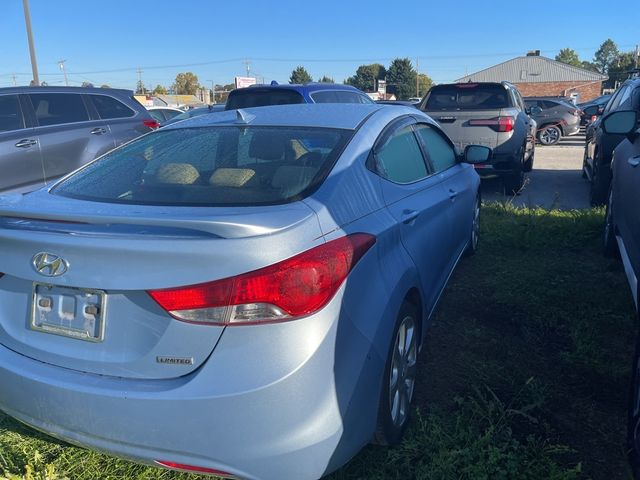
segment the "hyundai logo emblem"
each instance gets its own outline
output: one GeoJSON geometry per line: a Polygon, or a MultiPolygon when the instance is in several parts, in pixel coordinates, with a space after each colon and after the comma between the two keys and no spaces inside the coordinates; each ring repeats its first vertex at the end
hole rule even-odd
{"type": "Polygon", "coordinates": [[[38,273],[44,276],[51,277],[60,276],[67,272],[69,265],[67,261],[60,257],[50,253],[42,252],[35,255],[32,260],[32,265],[38,273]]]}

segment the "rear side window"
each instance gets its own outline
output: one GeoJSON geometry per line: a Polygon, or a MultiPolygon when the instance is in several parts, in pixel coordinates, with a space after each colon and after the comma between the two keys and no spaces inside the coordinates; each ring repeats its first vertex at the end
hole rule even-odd
{"type": "Polygon", "coordinates": [[[230,94],[225,107],[225,110],[256,107],[273,105],[296,104],[305,103],[302,95],[298,92],[294,90],[280,89],[261,89],[248,87],[250,88],[236,90],[230,94]]]}
{"type": "Polygon", "coordinates": [[[309,94],[315,103],[360,103],[358,104],[367,103],[373,103],[373,101],[362,95],[356,92],[335,90],[330,90],[328,91],[319,91],[309,94]]]}
{"type": "Polygon", "coordinates": [[[83,101],[81,95],[77,94],[47,93],[29,94],[35,112],[37,121],[40,126],[45,126],[80,122],[89,120],[89,116],[83,101]]]}
{"type": "Polygon", "coordinates": [[[91,98],[101,119],[110,119],[131,117],[135,115],[135,112],[125,104],[114,98],[106,95],[89,95],[91,98]]]}
{"type": "Polygon", "coordinates": [[[18,130],[24,128],[24,125],[17,95],[2,95],[0,98],[0,132],[7,131],[18,130]]]}
{"type": "Polygon", "coordinates": [[[484,84],[462,83],[460,84],[455,84],[436,86],[431,89],[426,105],[425,110],[480,110],[506,108],[510,107],[510,103],[508,97],[508,93],[504,87],[498,84],[484,84]]]}
{"type": "Polygon", "coordinates": [[[246,206],[285,203],[305,197],[325,178],[351,135],[351,131],[319,128],[265,127],[204,127],[161,130],[145,136],[109,153],[65,180],[53,189],[54,194],[94,201],[175,206],[246,206]]]}
{"type": "Polygon", "coordinates": [[[381,147],[377,149],[375,154],[376,164],[376,170],[379,175],[393,182],[405,184],[415,182],[427,176],[428,174],[424,158],[411,127],[407,126],[394,133],[381,147]]]}
{"type": "Polygon", "coordinates": [[[432,166],[435,172],[441,172],[457,164],[455,151],[453,146],[443,138],[443,136],[432,127],[423,124],[417,126],[416,130],[426,150],[432,166]]]}

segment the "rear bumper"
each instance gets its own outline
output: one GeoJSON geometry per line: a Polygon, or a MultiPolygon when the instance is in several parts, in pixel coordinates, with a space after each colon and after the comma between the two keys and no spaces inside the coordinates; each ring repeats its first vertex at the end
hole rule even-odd
{"type": "Polygon", "coordinates": [[[580,122],[578,117],[576,117],[578,121],[575,122],[577,123],[571,124],[567,124],[564,128],[564,135],[566,136],[570,136],[578,134],[580,130],[580,122]]]}
{"type": "MultiPolygon", "coordinates": [[[[255,327],[227,328],[212,357],[198,370],[186,376],[169,380],[137,381],[82,373],[42,363],[0,346],[0,403],[0,409],[28,425],[69,442],[151,465],[157,460],[217,469],[245,479],[316,479],[345,462],[369,440],[375,425],[361,420],[357,429],[350,428],[348,441],[342,438],[352,392],[335,386],[336,330],[350,328],[351,323],[343,311],[339,323],[340,301],[335,299],[317,315],[293,322],[255,327]],[[247,328],[261,329],[253,338],[240,330],[247,328]],[[299,339],[298,346],[291,343],[292,337],[299,339]]],[[[370,344],[352,328],[350,385],[371,385],[360,378],[364,371],[374,373],[370,364],[383,362],[370,348],[370,344]],[[361,366],[352,361],[360,357],[361,366]]],[[[377,399],[376,392],[371,391],[368,398],[377,399]]]]}
{"type": "Polygon", "coordinates": [[[491,161],[487,163],[474,165],[475,170],[481,178],[493,178],[503,176],[511,175],[519,172],[520,166],[519,161],[514,153],[502,153],[494,151],[491,161]]]}

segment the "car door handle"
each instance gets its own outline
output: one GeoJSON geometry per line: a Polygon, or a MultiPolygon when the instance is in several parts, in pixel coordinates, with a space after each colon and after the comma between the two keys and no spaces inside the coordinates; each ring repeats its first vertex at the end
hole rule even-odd
{"type": "Polygon", "coordinates": [[[33,139],[25,139],[21,140],[15,144],[15,147],[22,148],[27,148],[32,146],[37,145],[38,141],[33,139]]]}
{"type": "Polygon", "coordinates": [[[456,198],[459,192],[455,191],[455,190],[450,188],[448,191],[449,198],[452,200],[456,198]]]}
{"type": "Polygon", "coordinates": [[[629,165],[630,165],[635,168],[636,166],[637,168],[639,164],[640,166],[640,156],[636,156],[636,157],[629,158],[628,161],[629,165]]]}
{"type": "Polygon", "coordinates": [[[90,133],[96,135],[101,135],[107,133],[107,131],[106,129],[101,127],[98,127],[91,130],[90,133]]]}
{"type": "Polygon", "coordinates": [[[418,216],[419,215],[419,211],[409,210],[404,210],[402,216],[402,222],[405,224],[409,224],[413,222],[418,216]]]}

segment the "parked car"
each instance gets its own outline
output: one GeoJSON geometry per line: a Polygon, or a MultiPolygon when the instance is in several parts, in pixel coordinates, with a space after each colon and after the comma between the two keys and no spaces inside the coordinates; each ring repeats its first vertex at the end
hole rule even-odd
{"type": "Polygon", "coordinates": [[[407,106],[417,108],[419,104],[415,102],[410,100],[406,101],[398,100],[376,100],[375,103],[379,104],[383,104],[401,106],[407,106]]]}
{"type": "Polygon", "coordinates": [[[582,111],[581,118],[581,126],[585,126],[589,124],[592,120],[593,116],[601,114],[612,95],[606,94],[598,97],[590,101],[579,104],[576,106],[582,111]]]}
{"type": "MultiPolygon", "coordinates": [[[[611,166],[612,170],[611,188],[608,195],[603,240],[604,252],[609,256],[620,255],[637,311],[639,302],[640,254],[640,212],[637,208],[640,204],[640,133],[638,121],[638,111],[628,111],[617,110],[602,118],[601,128],[605,134],[623,135],[625,137],[614,150],[611,166]]],[[[631,461],[636,478],[640,478],[640,337],[638,337],[638,343],[633,364],[633,379],[629,409],[628,443],[631,461]]]]}
{"type": "Polygon", "coordinates": [[[269,85],[254,85],[249,87],[235,89],[230,92],[226,104],[226,110],[273,105],[309,103],[351,103],[370,104],[375,103],[365,93],[351,86],[347,85],[324,83],[292,84],[280,85],[275,82],[269,85]]]}
{"type": "Polygon", "coordinates": [[[574,105],[558,99],[547,97],[526,97],[524,100],[526,106],[530,108],[538,106],[541,110],[536,110],[537,113],[531,115],[537,124],[537,137],[539,142],[544,145],[553,145],[558,143],[563,136],[570,136],[579,133],[580,128],[581,110],[574,105]]]}
{"type": "Polygon", "coordinates": [[[0,89],[0,165],[2,173],[0,177],[0,192],[32,190],[81,166],[115,147],[151,130],[157,123],[135,99],[132,91],[100,88],[58,87],[12,87],[0,89]]]}
{"type": "Polygon", "coordinates": [[[178,115],[183,113],[185,111],[177,108],[169,107],[147,107],[147,110],[152,117],[160,124],[162,124],[178,115]]]}
{"type": "Polygon", "coordinates": [[[484,178],[499,177],[503,179],[506,193],[517,193],[522,189],[524,182],[524,173],[532,170],[534,161],[536,122],[531,118],[520,94],[516,87],[506,82],[499,83],[471,83],[443,84],[432,87],[418,107],[437,121],[459,149],[464,149],[466,145],[477,143],[494,149],[492,157],[486,164],[476,165],[477,172],[484,178]]]}
{"type": "Polygon", "coordinates": [[[178,122],[187,119],[210,113],[224,111],[225,107],[224,104],[215,104],[202,107],[192,108],[181,113],[168,120],[160,125],[163,126],[178,122]]]}
{"type": "Polygon", "coordinates": [[[352,105],[293,105],[257,108],[202,116],[162,128],[109,153],[51,187],[0,203],[0,409],[24,422],[61,439],[142,462],[176,469],[253,479],[316,479],[342,465],[373,438],[382,443],[397,444],[407,426],[416,377],[416,357],[442,290],[462,254],[477,249],[480,208],[479,177],[468,162],[485,162],[491,153],[488,147],[468,146],[462,156],[434,121],[411,107],[352,105]]]}
{"type": "Polygon", "coordinates": [[[614,133],[605,133],[602,128],[602,120],[608,115],[615,111],[630,110],[640,111],[640,78],[632,78],[624,82],[614,94],[607,104],[600,118],[590,126],[590,130],[587,134],[583,163],[583,175],[590,181],[590,200],[592,205],[602,205],[606,202],[611,178],[611,160],[614,149],[626,136],[614,133]]]}

